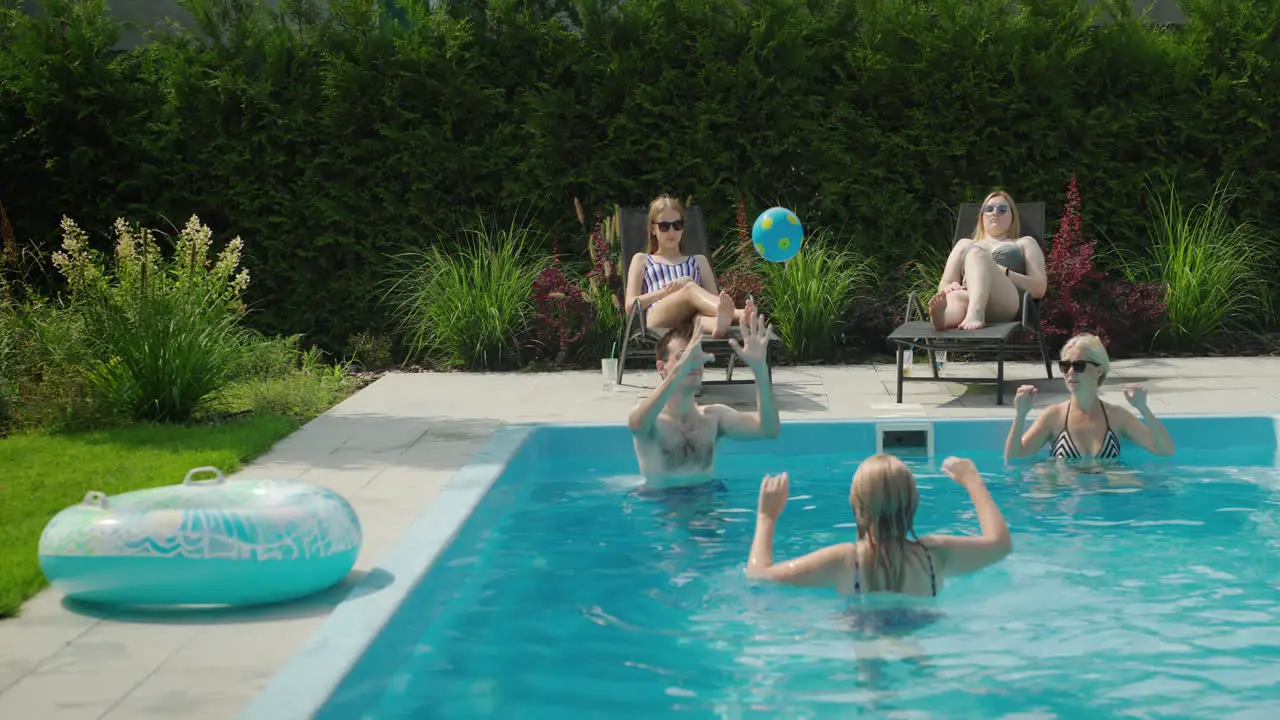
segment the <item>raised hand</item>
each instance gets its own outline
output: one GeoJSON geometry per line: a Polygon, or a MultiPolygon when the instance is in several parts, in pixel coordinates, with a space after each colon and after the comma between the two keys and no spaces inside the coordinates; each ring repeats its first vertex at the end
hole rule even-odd
{"type": "Polygon", "coordinates": [[[941,467],[942,472],[958,484],[964,487],[975,481],[981,481],[975,465],[971,460],[952,456],[945,459],[941,467]]]}
{"type": "Polygon", "coordinates": [[[789,478],[786,472],[780,474],[765,476],[761,484],[758,509],[758,513],[775,520],[782,512],[789,497],[789,478]]]}
{"type": "Polygon", "coordinates": [[[762,367],[766,362],[768,344],[771,331],[771,324],[767,323],[763,315],[757,312],[754,304],[749,304],[741,323],[742,341],[730,339],[729,344],[741,360],[750,367],[755,368],[762,367]]]}
{"type": "Polygon", "coordinates": [[[679,372],[686,373],[696,368],[700,368],[715,357],[703,349],[701,343],[705,334],[701,323],[695,322],[691,338],[679,360],[677,367],[679,372]]]}
{"type": "Polygon", "coordinates": [[[1140,411],[1145,411],[1148,407],[1148,392],[1146,388],[1140,384],[1135,383],[1126,385],[1124,389],[1124,396],[1127,402],[1136,409],[1140,411]]]}
{"type": "Polygon", "coordinates": [[[1015,411],[1018,416],[1022,417],[1029,413],[1033,406],[1038,390],[1035,386],[1023,384],[1017,390],[1015,396],[1015,411]]]}

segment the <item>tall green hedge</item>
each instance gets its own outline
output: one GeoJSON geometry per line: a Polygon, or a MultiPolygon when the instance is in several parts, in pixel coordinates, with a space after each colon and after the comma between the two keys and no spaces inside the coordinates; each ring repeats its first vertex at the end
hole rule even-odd
{"type": "Polygon", "coordinates": [[[1149,186],[1173,181],[1190,203],[1209,198],[1215,180],[1229,173],[1248,193],[1238,210],[1269,229],[1280,216],[1280,144],[1272,135],[1280,107],[1280,4],[1245,0],[1185,0],[1186,24],[1174,29],[1151,28],[1129,12],[1130,2],[1096,3],[1117,21],[1102,25],[1076,0],[610,0],[428,4],[410,0],[385,11],[364,0],[333,0],[323,15],[310,0],[283,2],[279,12],[232,0],[190,0],[203,34],[168,34],[125,54],[110,53],[115,31],[100,0],[48,0],[40,18],[6,11],[0,33],[0,195],[21,237],[52,246],[61,213],[100,231],[119,213],[156,224],[195,213],[221,233],[244,236],[260,327],[298,333],[337,349],[353,333],[385,326],[376,291],[388,253],[437,240],[476,208],[525,215],[564,237],[577,232],[571,204],[642,203],[660,192],[694,196],[709,211],[713,235],[729,230],[736,197],[757,206],[785,203],[892,268],[949,237],[953,205],[1001,184],[1018,198],[1047,200],[1055,215],[1071,172],[1079,175],[1086,222],[1102,239],[1133,248],[1146,242],[1149,186]]]}

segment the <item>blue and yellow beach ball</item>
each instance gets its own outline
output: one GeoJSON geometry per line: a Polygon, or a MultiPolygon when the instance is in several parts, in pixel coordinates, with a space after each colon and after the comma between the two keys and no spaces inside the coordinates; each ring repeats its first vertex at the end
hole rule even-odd
{"type": "Polygon", "coordinates": [[[752,231],[753,244],[758,252],[769,262],[784,262],[795,256],[800,250],[803,240],[803,228],[796,214],[786,208],[774,207],[761,213],[755,221],[752,231]]]}

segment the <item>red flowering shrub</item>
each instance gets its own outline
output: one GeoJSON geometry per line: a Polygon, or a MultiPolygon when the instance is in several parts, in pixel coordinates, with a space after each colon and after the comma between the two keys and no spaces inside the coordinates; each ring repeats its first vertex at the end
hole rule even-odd
{"type": "Polygon", "coordinates": [[[556,347],[555,363],[561,364],[565,362],[572,346],[584,336],[596,318],[595,306],[579,284],[572,280],[562,269],[559,262],[559,247],[557,239],[554,246],[552,262],[535,277],[532,287],[536,312],[535,327],[539,341],[548,347],[556,347]]]}
{"type": "Polygon", "coordinates": [[[737,213],[736,228],[739,240],[733,262],[730,268],[716,278],[719,289],[729,294],[737,307],[742,307],[748,297],[755,297],[758,303],[763,286],[763,278],[757,267],[760,259],[753,246],[749,227],[746,222],[744,202],[740,199],[737,203],[737,213]]]}
{"type": "Polygon", "coordinates": [[[1068,197],[1052,247],[1046,259],[1048,286],[1042,307],[1046,336],[1057,345],[1084,331],[1096,334],[1113,354],[1129,352],[1145,346],[1157,329],[1157,322],[1164,313],[1164,287],[1158,284],[1134,283],[1118,278],[1110,278],[1095,266],[1093,258],[1096,241],[1084,239],[1080,216],[1080,200],[1076,177],[1073,173],[1068,188],[1068,197]]]}

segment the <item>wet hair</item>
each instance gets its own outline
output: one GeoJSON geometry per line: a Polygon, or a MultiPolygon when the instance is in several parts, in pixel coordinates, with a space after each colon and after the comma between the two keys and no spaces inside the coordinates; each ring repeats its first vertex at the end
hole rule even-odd
{"type": "Polygon", "coordinates": [[[904,584],[908,541],[918,542],[913,524],[920,499],[912,471],[897,456],[881,453],[869,457],[860,464],[854,475],[850,491],[850,503],[856,518],[858,540],[867,542],[872,561],[862,566],[862,584],[867,590],[901,592],[904,584]]]}
{"type": "Polygon", "coordinates": [[[665,361],[670,359],[671,351],[670,347],[677,339],[687,344],[691,340],[693,332],[693,326],[692,321],[682,324],[670,330],[659,339],[655,348],[655,359],[665,361]]]}
{"type": "MultiPolygon", "coordinates": [[[[648,239],[646,253],[651,254],[656,253],[658,249],[658,241],[654,228],[654,224],[663,211],[667,209],[675,210],[679,215],[681,221],[685,221],[686,217],[683,206],[677,199],[665,194],[656,198],[650,203],[648,215],[647,230],[648,239]]],[[[679,250],[682,254],[686,254],[685,234],[682,234],[679,243],[679,250]]]]}
{"type": "Polygon", "coordinates": [[[1111,371],[1108,352],[1099,337],[1091,333],[1081,333],[1071,338],[1064,344],[1060,353],[1060,359],[1065,359],[1067,352],[1075,347],[1081,351],[1086,359],[1099,365],[1102,371],[1099,382],[1105,380],[1111,371]]]}

